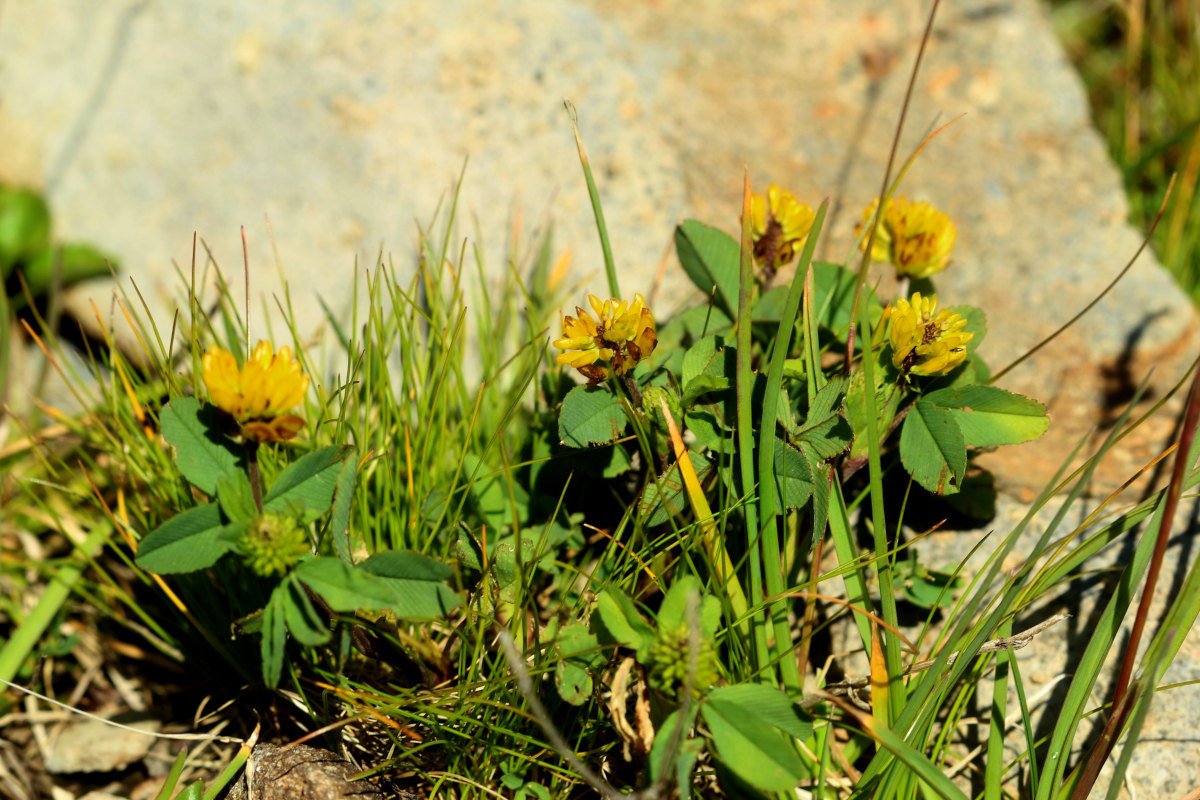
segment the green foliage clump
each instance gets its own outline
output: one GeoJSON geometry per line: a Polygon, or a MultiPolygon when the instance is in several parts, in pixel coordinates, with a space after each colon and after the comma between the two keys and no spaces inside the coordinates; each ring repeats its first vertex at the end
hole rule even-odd
{"type": "MultiPolygon", "coordinates": [[[[977,573],[922,563],[904,525],[912,498],[986,512],[994,489],[976,456],[1038,438],[1050,425],[1042,403],[1001,388],[979,352],[988,330],[982,309],[937,303],[934,288],[957,237],[948,214],[888,191],[862,217],[858,265],[814,259],[829,204],[810,209],[777,185],[744,201],[740,235],[691,219],[674,230],[677,261],[698,290],[696,302],[666,317],[640,294],[623,297],[590,169],[580,146],[606,258],[607,291],[546,327],[570,293],[550,235],[511,244],[501,278],[492,279],[479,251],[455,250],[454,202],[438,236],[423,230],[415,272],[406,282],[382,259],[367,275],[364,298],[348,323],[330,314],[327,350],[304,346],[285,294],[290,347],[249,347],[249,326],[218,270],[215,304],[189,282],[186,309],[169,337],[130,311],[145,351],[137,369],[114,347],[93,368],[98,385],[87,421],[70,420],[72,464],[47,448],[21,480],[93,499],[96,527],[61,587],[81,584],[85,560],[98,575],[86,589],[138,644],[196,675],[217,664],[275,703],[272,736],[319,731],[333,748],[355,746],[378,773],[398,776],[432,796],[473,796],[480,785],[525,798],[578,796],[584,788],[645,796],[966,797],[950,768],[964,756],[961,725],[975,714],[987,757],[978,770],[988,798],[1010,787],[1043,800],[1084,792],[1099,747],[1068,768],[1105,656],[1117,649],[1119,624],[1151,566],[1156,540],[1142,536],[1086,644],[1047,739],[1036,740],[1015,650],[1033,640],[1019,622],[1098,553],[1145,523],[1170,522],[1171,493],[1161,490],[1102,526],[1059,529],[1099,461],[1133,425],[1126,416],[1062,485],[1048,486],[1022,523],[996,537],[977,573]],[[827,624],[846,630],[865,675],[834,676],[855,661],[813,653],[827,624]],[[1031,545],[1025,537],[1034,514],[1066,488],[1060,512],[1031,545]],[[901,286],[890,299],[870,276],[873,260],[890,262],[901,286]],[[977,688],[990,677],[992,704],[978,713],[977,688]]],[[[1200,611],[1200,570],[1193,567],[1108,725],[1133,743],[1162,675],[1200,611]]],[[[16,675],[66,599],[57,589],[0,652],[0,675],[16,675]]],[[[1174,493],[1200,483],[1200,472],[1180,469],[1174,493]]]]}

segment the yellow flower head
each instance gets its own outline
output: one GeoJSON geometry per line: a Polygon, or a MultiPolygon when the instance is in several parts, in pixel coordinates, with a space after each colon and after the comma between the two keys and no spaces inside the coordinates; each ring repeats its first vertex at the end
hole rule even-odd
{"type": "Polygon", "coordinates": [[[913,294],[911,300],[900,299],[886,310],[886,318],[890,320],[889,337],[893,352],[893,365],[904,373],[926,376],[943,375],[958,367],[966,358],[966,343],[972,339],[974,334],[963,330],[968,321],[956,312],[945,310],[936,313],[937,296],[924,297],[918,292],[913,294]]]}
{"type": "Polygon", "coordinates": [[[554,347],[564,351],[557,356],[557,363],[576,368],[589,379],[589,385],[595,385],[613,375],[624,375],[635,367],[640,360],[649,356],[657,345],[655,321],[641,294],[636,294],[631,303],[614,298],[602,301],[594,295],[588,295],[588,301],[596,316],[577,306],[575,316],[564,316],[562,323],[562,337],[553,342],[554,347]]]}
{"type": "Polygon", "coordinates": [[[233,416],[241,426],[242,435],[249,440],[261,442],[293,439],[304,425],[302,418],[285,413],[301,402],[311,381],[302,371],[290,348],[284,345],[276,353],[268,341],[260,341],[244,364],[239,367],[232,353],[218,346],[210,347],[203,356],[204,380],[214,405],[233,416]]]}
{"type": "Polygon", "coordinates": [[[790,262],[802,247],[811,230],[815,214],[809,206],[799,202],[794,195],[775,184],[771,184],[764,195],[752,195],[750,205],[751,224],[755,259],[770,279],[779,268],[790,262]]]}
{"type": "MultiPolygon", "coordinates": [[[[898,276],[920,279],[927,278],[948,266],[956,237],[956,227],[947,215],[926,202],[910,201],[903,197],[894,197],[885,206],[880,225],[876,232],[871,254],[873,260],[891,262],[896,268],[898,276]]],[[[868,237],[864,233],[874,217],[878,202],[878,198],[865,209],[861,222],[855,230],[862,238],[862,248],[866,249],[868,237]]]]}

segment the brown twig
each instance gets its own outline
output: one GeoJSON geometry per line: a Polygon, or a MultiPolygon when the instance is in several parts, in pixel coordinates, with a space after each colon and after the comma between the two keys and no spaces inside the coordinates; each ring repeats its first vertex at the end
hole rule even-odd
{"type": "Polygon", "coordinates": [[[594,771],[580,760],[554,724],[548,712],[534,688],[532,679],[510,633],[505,628],[497,632],[502,651],[517,682],[518,689],[528,704],[535,720],[543,730],[549,742],[575,773],[579,775],[589,786],[607,800],[633,800],[630,796],[618,791],[594,771]]]}
{"type": "MultiPolygon", "coordinates": [[[[1023,649],[1039,634],[1069,617],[1067,612],[1061,611],[1055,615],[1032,627],[1013,635],[985,641],[980,647],[976,654],[998,652],[1003,650],[1014,651],[1023,649]]],[[[852,702],[859,703],[864,694],[869,694],[870,678],[864,677],[840,681],[829,685],[819,692],[805,696],[800,702],[802,708],[808,709],[832,697],[848,697],[852,702]]],[[[911,664],[904,672],[905,676],[929,669],[936,664],[937,659],[927,659],[911,664]]],[[[948,656],[945,663],[947,668],[954,664],[962,651],[955,651],[948,656]]]]}

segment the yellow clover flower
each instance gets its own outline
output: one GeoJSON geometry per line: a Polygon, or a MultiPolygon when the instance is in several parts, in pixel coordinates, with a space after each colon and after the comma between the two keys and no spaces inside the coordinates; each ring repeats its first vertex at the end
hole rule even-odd
{"type": "Polygon", "coordinates": [[[556,358],[557,362],[577,369],[588,378],[589,385],[597,384],[614,374],[623,375],[633,369],[641,359],[650,356],[657,344],[655,321],[642,295],[636,294],[632,303],[616,299],[603,300],[589,293],[588,301],[596,317],[582,308],[576,306],[576,316],[564,316],[562,323],[562,337],[553,342],[553,346],[563,351],[556,358]]]}
{"type": "Polygon", "coordinates": [[[260,341],[241,368],[232,353],[218,346],[210,347],[203,356],[204,378],[212,403],[235,418],[241,427],[241,433],[247,440],[260,442],[287,440],[295,437],[303,427],[304,422],[300,417],[285,413],[302,401],[310,382],[289,347],[283,346],[276,353],[268,341],[260,341]]]}
{"type": "MultiPolygon", "coordinates": [[[[889,262],[895,265],[898,277],[927,278],[948,266],[957,235],[955,226],[947,215],[926,202],[911,201],[903,197],[896,197],[889,200],[884,209],[871,251],[872,260],[889,262]]],[[[864,211],[862,219],[855,232],[862,237],[861,247],[866,250],[868,237],[863,234],[874,217],[878,202],[877,198],[864,211]]]]}
{"type": "Polygon", "coordinates": [[[754,256],[768,278],[772,278],[777,270],[791,261],[802,247],[811,230],[816,215],[810,207],[798,201],[794,195],[775,184],[771,184],[764,195],[752,195],[750,203],[751,226],[753,237],[754,256]]]}
{"type": "Polygon", "coordinates": [[[974,334],[963,330],[968,322],[958,313],[943,309],[936,313],[937,296],[924,297],[918,292],[913,294],[911,300],[900,299],[886,310],[886,318],[890,320],[889,339],[893,352],[893,365],[904,373],[924,376],[943,375],[958,367],[966,358],[966,343],[972,339],[974,334]]]}

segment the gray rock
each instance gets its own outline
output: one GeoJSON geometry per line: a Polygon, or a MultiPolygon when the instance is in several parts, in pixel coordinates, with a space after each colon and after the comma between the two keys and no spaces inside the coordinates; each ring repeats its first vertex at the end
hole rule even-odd
{"type": "MultiPolygon", "coordinates": [[[[248,800],[253,797],[262,800],[340,800],[344,798],[380,798],[384,796],[374,784],[364,781],[351,781],[357,770],[354,766],[329,751],[304,745],[284,747],[264,743],[256,746],[244,772],[231,786],[225,796],[227,800],[248,800]]],[[[399,797],[410,797],[407,793],[399,797]]]]}
{"type": "MultiPolygon", "coordinates": [[[[1049,738],[1080,659],[1115,588],[1120,572],[1143,537],[1154,537],[1158,531],[1144,524],[1108,545],[1071,576],[1022,609],[1013,621],[1013,634],[1025,631],[1063,611],[1070,617],[1042,631],[1015,654],[1031,710],[1031,724],[1038,740],[1049,738]]],[[[1192,626],[1161,683],[1132,756],[1121,797],[1180,797],[1194,787],[1194,777],[1200,774],[1200,737],[1190,722],[1200,713],[1200,693],[1189,682],[1200,680],[1200,627],[1192,626]]],[[[1002,542],[1026,517],[1028,506],[1002,494],[995,518],[981,531],[937,531],[911,543],[925,567],[952,570],[961,563],[965,583],[980,572],[1002,542]],[[990,537],[982,547],[976,547],[984,534],[990,537]]],[[[1139,650],[1143,654],[1159,626],[1168,602],[1174,599],[1197,556],[1196,521],[1200,506],[1190,500],[1180,505],[1139,650]]],[[[1111,701],[1113,682],[1127,646],[1141,588],[1132,602],[1087,703],[1088,716],[1083,719],[1074,739],[1069,766],[1077,764],[1104,722],[1104,705],[1111,701]]],[[[963,724],[952,764],[966,761],[954,779],[968,793],[977,794],[983,786],[971,778],[981,772],[986,754],[987,728],[963,724]]],[[[1021,568],[1063,504],[1057,497],[1032,516],[1001,564],[1000,582],[1021,568]]],[[[868,677],[869,663],[853,621],[843,616],[830,628],[832,652],[843,654],[838,664],[850,680],[868,677]]],[[[1005,762],[1010,763],[1025,755],[1026,741],[1018,698],[1010,681],[1006,710],[1005,762]]],[[[1068,510],[1038,565],[1043,567],[1059,543],[1081,526],[1103,498],[1085,498],[1068,510]]],[[[991,712],[994,666],[982,678],[965,717],[988,720],[991,712]]],[[[1103,796],[1112,778],[1114,762],[1127,742],[1123,738],[1102,770],[1093,796],[1103,796]]],[[[1061,558],[1098,528],[1091,523],[1066,544],[1061,558]]],[[[1020,771],[1020,784],[1011,781],[1007,788],[1024,796],[1029,774],[1026,759],[1020,771]]],[[[1106,523],[1130,507],[1129,498],[1120,498],[1109,510],[1106,523]]],[[[923,633],[923,617],[905,630],[913,642],[923,633]]],[[[824,583],[823,591],[841,592],[839,580],[824,583]]],[[[933,633],[929,633],[920,658],[930,655],[933,633]]],[[[945,618],[935,619],[934,634],[945,618]]],[[[1039,752],[1039,769],[1046,752],[1039,752]]]]}
{"type": "MultiPolygon", "coordinates": [[[[1048,736],[1077,665],[1119,578],[1119,573],[1143,537],[1155,537],[1158,530],[1145,524],[1106,547],[1072,577],[1022,612],[1014,622],[1014,632],[1028,628],[1062,610],[1071,617],[1040,634],[1016,655],[1027,695],[1043,699],[1031,715],[1036,737],[1048,736]]],[[[1156,694],[1126,775],[1127,797],[1178,797],[1194,787],[1194,776],[1200,775],[1200,737],[1189,722],[1200,712],[1200,694],[1186,682],[1200,680],[1200,626],[1192,628],[1161,683],[1167,688],[1156,694]]],[[[1001,496],[996,517],[989,525],[991,542],[970,555],[982,532],[937,532],[916,545],[923,564],[951,568],[965,562],[964,575],[974,575],[1004,537],[1026,517],[1027,507],[1001,496]]],[[[1139,651],[1144,653],[1170,601],[1174,599],[1197,555],[1196,516],[1200,509],[1194,501],[1181,503],[1139,651]]],[[[1127,646],[1140,594],[1138,590],[1088,703],[1089,712],[1102,707],[1112,699],[1112,685],[1127,646]]],[[[1006,572],[1020,568],[1062,504],[1056,499],[1033,517],[1002,565],[1006,572]]],[[[1101,499],[1084,499],[1067,513],[1050,542],[1058,542],[1082,525],[1101,499]]],[[[1072,757],[1078,760],[1081,742],[1090,741],[1104,723],[1103,711],[1082,720],[1072,757]]],[[[1012,760],[1025,751],[1025,734],[1018,724],[1011,729],[1006,740],[1006,757],[1012,760]]],[[[986,715],[991,703],[991,682],[985,679],[974,707],[977,713],[986,715]]],[[[1122,740],[1102,772],[1095,793],[1105,791],[1111,779],[1113,763],[1124,745],[1122,740]]],[[[1008,719],[1020,722],[1020,707],[1010,685],[1007,710],[1008,719]]],[[[1080,543],[1097,528],[1093,525],[1071,540],[1064,553],[1080,543]]],[[[1128,505],[1114,505],[1113,511],[1125,511],[1128,505]]]]}
{"type": "Polygon", "coordinates": [[[143,720],[124,722],[125,727],[115,727],[98,720],[88,719],[68,724],[51,737],[43,754],[45,769],[52,774],[98,772],[111,772],[123,769],[146,755],[155,742],[154,734],[161,728],[157,720],[143,720]]]}
{"type": "MultiPolygon", "coordinates": [[[[733,229],[745,165],[758,186],[778,180],[814,203],[827,194],[839,202],[822,256],[844,259],[860,209],[876,194],[927,4],[874,1],[807,4],[802,14],[781,0],[751,4],[571,0],[493,4],[478,0],[437,3],[138,2],[103,4],[62,0],[6,7],[0,33],[0,176],[47,187],[62,237],[94,241],[117,253],[165,327],[183,288],[173,265],[189,267],[195,230],[228,275],[241,271],[240,225],[246,225],[254,291],[277,294],[280,270],[291,282],[302,331],[321,326],[320,295],[339,313],[349,308],[354,264],[371,265],[381,248],[409,270],[417,220],[428,222],[469,154],[462,204],[483,231],[488,263],[498,270],[514,206],[533,218],[548,206],[562,245],[572,246],[585,288],[602,288],[602,262],[562,100],[574,100],[599,181],[625,291],[649,288],[674,222],[691,214],[733,229]]],[[[1094,297],[1137,248],[1139,236],[1128,228],[1120,180],[1089,120],[1084,93],[1035,0],[973,0],[943,5],[900,151],[902,159],[932,125],[965,115],[924,151],[901,191],[936,202],[957,220],[961,235],[954,266],[938,278],[943,301],[980,303],[991,315],[984,355],[999,366],[1034,344],[1094,297]]],[[[1056,423],[1045,447],[1013,451],[995,462],[1012,486],[1029,489],[1048,477],[1057,460],[1155,362],[1158,395],[1177,377],[1197,341],[1191,305],[1147,255],[1120,286],[1081,324],[1008,379],[1007,386],[1050,400],[1056,423]]],[[[671,269],[658,293],[660,313],[687,296],[683,273],[671,269]]],[[[1128,441],[1131,463],[1150,453],[1152,442],[1128,441]]]]}

